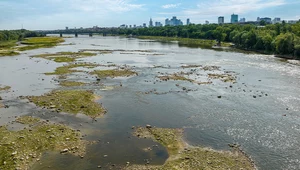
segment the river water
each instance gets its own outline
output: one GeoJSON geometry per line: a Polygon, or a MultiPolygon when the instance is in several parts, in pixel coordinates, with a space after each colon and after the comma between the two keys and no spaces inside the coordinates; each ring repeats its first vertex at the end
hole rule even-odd
{"type": "MultiPolygon", "coordinates": [[[[7,109],[0,109],[0,126],[12,121],[11,128],[16,130],[19,126],[13,122],[14,116],[25,115],[34,115],[51,121],[63,123],[80,130],[84,135],[84,139],[98,142],[87,147],[87,154],[83,159],[69,155],[61,155],[55,152],[48,152],[43,155],[42,160],[33,165],[32,170],[45,169],[96,169],[100,165],[105,169],[111,168],[115,169],[129,162],[133,164],[143,164],[148,160],[153,164],[163,164],[168,157],[166,150],[160,145],[149,140],[136,138],[131,135],[133,126],[143,126],[150,124],[157,127],[172,128],[183,128],[186,141],[191,145],[209,147],[219,150],[229,150],[228,143],[237,143],[252,158],[259,169],[300,169],[300,66],[267,55],[247,54],[229,51],[218,51],[207,49],[183,47],[175,43],[165,43],[120,37],[106,37],[98,36],[90,37],[81,35],[77,38],[66,38],[65,44],[52,48],[32,50],[15,57],[0,57],[0,84],[13,87],[9,92],[0,92],[5,104],[11,106],[7,109]],[[116,51],[111,54],[98,54],[97,56],[81,59],[83,61],[105,64],[110,63],[131,66],[139,75],[134,77],[100,80],[104,85],[117,87],[112,89],[93,85],[84,88],[93,90],[103,97],[99,101],[109,111],[105,116],[94,121],[86,116],[80,115],[75,116],[66,114],[46,112],[23,100],[19,100],[17,96],[36,95],[41,95],[59,87],[55,76],[47,76],[42,73],[53,71],[57,67],[63,65],[40,58],[29,58],[33,54],[52,53],[66,51],[76,52],[83,49],[89,49],[132,50],[131,52],[116,51]],[[171,73],[191,70],[180,68],[186,64],[196,64],[222,67],[220,72],[227,71],[234,72],[237,77],[237,83],[226,83],[216,80],[212,84],[204,85],[180,81],[173,81],[161,82],[155,77],[162,73],[171,73]],[[145,149],[154,145],[159,145],[150,151],[145,151],[145,149]],[[152,90],[161,94],[144,94],[152,90]],[[182,86],[191,90],[187,92],[182,90],[182,86]],[[134,50],[148,50],[138,52],[134,50]],[[123,86],[119,87],[120,82],[123,86]]],[[[69,79],[87,82],[96,82],[95,77],[78,74],[74,74],[69,79]]],[[[197,69],[198,79],[205,81],[204,71],[197,69]]]]}

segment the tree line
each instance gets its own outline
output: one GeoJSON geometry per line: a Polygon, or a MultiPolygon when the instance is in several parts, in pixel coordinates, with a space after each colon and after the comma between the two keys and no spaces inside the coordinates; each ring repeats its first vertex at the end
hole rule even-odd
{"type": "Polygon", "coordinates": [[[257,51],[270,54],[286,55],[295,58],[300,59],[300,23],[294,24],[288,24],[284,22],[282,23],[273,24],[262,26],[253,25],[249,24],[245,25],[231,24],[217,25],[219,24],[197,25],[194,24],[182,26],[175,26],[153,27],[148,28],[128,29],[119,29],[119,34],[133,35],[144,36],[156,36],[177,37],[198,39],[202,39],[217,40],[219,43],[223,41],[228,42],[232,42],[234,46],[241,49],[257,51]]]}
{"type": "Polygon", "coordinates": [[[24,38],[33,37],[40,37],[45,35],[36,32],[23,29],[21,30],[0,30],[0,42],[8,41],[12,41],[15,40],[20,41],[24,39],[24,38]]]}

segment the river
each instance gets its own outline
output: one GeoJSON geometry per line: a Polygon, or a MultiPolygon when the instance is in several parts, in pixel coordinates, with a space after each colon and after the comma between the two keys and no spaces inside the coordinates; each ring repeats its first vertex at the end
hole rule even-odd
{"type": "MultiPolygon", "coordinates": [[[[100,141],[96,144],[88,146],[86,155],[84,159],[78,157],[51,152],[45,153],[40,162],[34,163],[33,170],[44,169],[95,169],[99,166],[113,168],[114,165],[125,165],[127,161],[133,164],[144,164],[146,159],[151,160],[151,164],[163,164],[168,157],[167,151],[160,145],[155,149],[146,152],[143,148],[158,144],[149,140],[136,138],[131,135],[133,126],[144,126],[148,124],[158,127],[171,128],[184,128],[184,139],[191,145],[209,147],[218,150],[230,150],[228,144],[237,143],[252,158],[259,169],[267,170],[282,169],[300,169],[300,66],[279,59],[269,55],[247,54],[230,51],[218,51],[207,49],[183,47],[175,43],[165,43],[121,37],[106,37],[98,36],[90,37],[80,34],[78,38],[66,38],[66,44],[51,48],[31,50],[14,57],[0,57],[0,84],[12,86],[10,92],[0,92],[5,104],[11,106],[6,109],[0,109],[0,125],[13,121],[15,116],[30,114],[53,121],[63,123],[80,130],[85,134],[84,139],[100,141]],[[116,51],[111,54],[101,54],[79,60],[104,64],[109,63],[132,66],[139,75],[134,77],[100,80],[106,85],[114,86],[117,88],[109,89],[92,86],[85,88],[93,90],[102,97],[100,101],[108,111],[105,116],[94,121],[86,116],[80,115],[74,116],[43,111],[23,100],[18,99],[18,96],[41,95],[59,87],[54,76],[47,76],[42,73],[53,71],[56,67],[64,65],[40,58],[30,58],[31,55],[46,53],[54,53],[64,51],[71,51],[76,52],[83,49],[131,50],[135,52],[116,51]],[[187,64],[195,64],[213,66],[219,66],[221,71],[234,72],[237,78],[237,83],[227,83],[216,80],[211,84],[203,85],[180,81],[171,81],[163,82],[157,81],[156,76],[162,73],[172,73],[184,70],[181,66],[187,64]],[[145,93],[152,90],[162,94],[145,93]],[[182,92],[181,86],[191,90],[182,92]],[[121,82],[123,87],[118,87],[121,82]],[[133,50],[144,50],[139,52],[133,50]],[[149,49],[152,53],[148,53],[149,49]]],[[[75,74],[70,79],[87,82],[96,81],[94,77],[75,74]]],[[[204,70],[196,70],[199,80],[207,80],[203,76],[204,70]]],[[[19,128],[12,123],[12,129],[19,128]]]]}

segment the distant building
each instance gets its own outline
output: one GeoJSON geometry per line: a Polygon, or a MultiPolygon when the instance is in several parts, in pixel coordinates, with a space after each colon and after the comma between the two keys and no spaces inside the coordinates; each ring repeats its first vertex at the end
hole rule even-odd
{"type": "Polygon", "coordinates": [[[272,23],[272,19],[268,17],[260,18],[259,16],[257,19],[258,22],[265,21],[265,23],[270,24],[272,23]]]}
{"type": "Polygon", "coordinates": [[[169,20],[170,19],[166,19],[165,21],[165,25],[175,26],[182,25],[183,25],[183,22],[179,19],[176,18],[176,16],[173,16],[173,18],[169,20]]]}
{"type": "Polygon", "coordinates": [[[136,24],[134,24],[133,27],[136,28],[136,24]]]}
{"type": "Polygon", "coordinates": [[[66,31],[67,30],[70,28],[66,27],[66,31]]]}
{"type": "Polygon", "coordinates": [[[246,19],[245,18],[241,18],[239,21],[239,23],[245,23],[246,21],[246,19]]]}
{"type": "Polygon", "coordinates": [[[132,28],[132,25],[129,25],[129,28],[132,28]]]}
{"type": "Polygon", "coordinates": [[[208,22],[206,19],[205,24],[209,24],[209,20],[208,22]]]}
{"type": "Polygon", "coordinates": [[[123,24],[119,26],[121,27],[119,28],[126,28],[128,26],[124,24],[123,24]]]}
{"type": "Polygon", "coordinates": [[[281,23],[281,18],[274,18],[272,22],[273,24],[280,23],[281,23]]]}
{"type": "Polygon", "coordinates": [[[143,27],[146,28],[147,27],[145,22],[144,24],[143,22],[143,27]]]}
{"type": "Polygon", "coordinates": [[[296,24],[298,21],[299,20],[290,20],[286,23],[292,24],[296,24]]]}
{"type": "Polygon", "coordinates": [[[188,17],[186,24],[186,25],[190,25],[190,19],[188,17]]]}
{"type": "Polygon", "coordinates": [[[218,16],[218,24],[224,24],[224,16],[220,16],[219,18],[218,16]]]}
{"type": "Polygon", "coordinates": [[[160,22],[155,22],[155,27],[161,27],[162,25],[162,23],[160,22]]]}
{"type": "Polygon", "coordinates": [[[152,18],[150,18],[149,25],[149,27],[153,27],[153,23],[152,18]]]}
{"type": "Polygon", "coordinates": [[[236,14],[232,14],[231,17],[231,23],[238,23],[238,15],[236,14]]]}

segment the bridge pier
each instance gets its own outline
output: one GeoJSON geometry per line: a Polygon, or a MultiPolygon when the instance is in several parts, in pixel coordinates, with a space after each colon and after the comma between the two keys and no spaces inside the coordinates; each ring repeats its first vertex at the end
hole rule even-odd
{"type": "Polygon", "coordinates": [[[60,37],[63,37],[62,33],[60,33],[60,37]]]}
{"type": "Polygon", "coordinates": [[[89,33],[89,37],[92,37],[94,35],[91,33],[89,33]]]}
{"type": "Polygon", "coordinates": [[[75,37],[78,37],[78,33],[75,33],[75,37]]]}
{"type": "Polygon", "coordinates": [[[103,36],[107,36],[107,33],[103,33],[103,36]]]}

